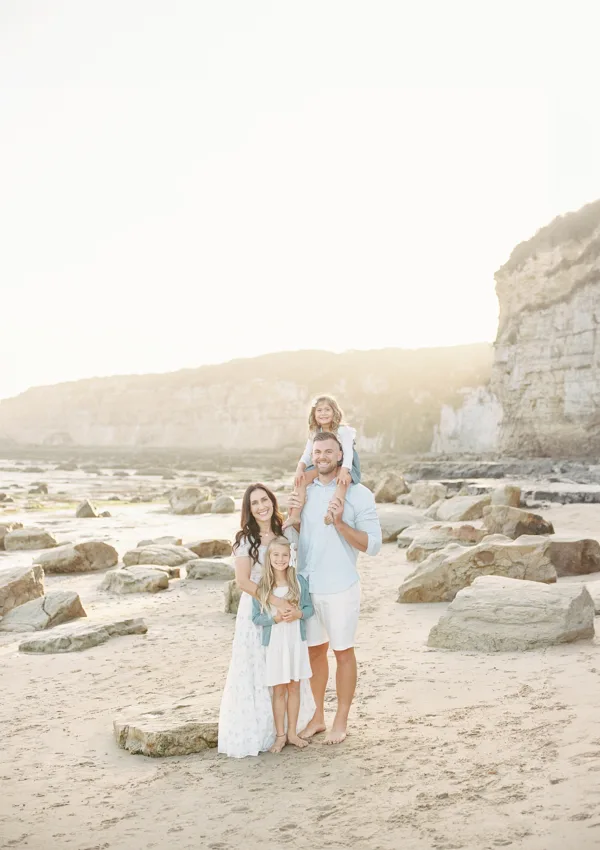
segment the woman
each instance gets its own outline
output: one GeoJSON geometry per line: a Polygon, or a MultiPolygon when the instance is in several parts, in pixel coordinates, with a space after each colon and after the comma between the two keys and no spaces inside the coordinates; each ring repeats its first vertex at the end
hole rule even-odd
{"type": "MultiPolygon", "coordinates": [[[[282,535],[282,519],[275,496],[263,483],[248,486],[243,498],[241,514],[241,529],[236,535],[234,547],[236,580],[242,592],[237,615],[231,660],[220,708],[218,743],[218,751],[232,757],[240,758],[269,750],[275,741],[275,729],[270,691],[266,683],[265,656],[261,641],[261,628],[252,622],[252,597],[256,597],[257,585],[266,549],[271,540],[282,535]]],[[[303,729],[314,714],[315,706],[309,681],[305,680],[301,686],[301,700],[298,728],[303,729]]],[[[286,600],[272,596],[270,602],[283,610],[290,606],[286,600]]],[[[284,533],[294,546],[297,542],[297,531],[289,529],[284,533]]]]}

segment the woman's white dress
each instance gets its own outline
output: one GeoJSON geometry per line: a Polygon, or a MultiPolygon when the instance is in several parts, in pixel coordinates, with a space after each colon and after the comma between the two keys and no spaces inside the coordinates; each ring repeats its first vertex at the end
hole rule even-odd
{"type": "MultiPolygon", "coordinates": [[[[242,592],[236,621],[231,660],[220,707],[218,738],[218,752],[237,758],[256,756],[261,752],[269,750],[275,739],[275,731],[270,690],[266,683],[266,666],[265,649],[262,645],[262,628],[252,623],[252,596],[242,592]]],[[[314,715],[315,707],[309,680],[301,681],[301,702],[297,729],[302,730],[314,715]]],[[[251,579],[258,583],[266,546],[260,546],[258,556],[260,561],[252,567],[251,579]]],[[[242,542],[235,555],[244,556],[249,555],[249,544],[242,542]]],[[[286,535],[294,544],[297,540],[297,532],[293,529],[287,529],[286,535]]]]}
{"type": "MultiPolygon", "coordinates": [[[[266,681],[269,686],[310,679],[312,675],[307,642],[302,640],[299,620],[277,623],[272,626],[269,645],[265,647],[266,665],[266,681]]],[[[288,593],[288,586],[274,588],[273,595],[283,597],[288,593]]],[[[271,613],[276,613],[274,606],[271,613]]]]}

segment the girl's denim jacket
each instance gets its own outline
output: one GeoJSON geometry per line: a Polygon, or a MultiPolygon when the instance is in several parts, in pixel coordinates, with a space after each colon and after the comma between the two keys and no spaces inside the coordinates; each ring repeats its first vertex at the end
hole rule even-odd
{"type": "MultiPolygon", "coordinates": [[[[269,610],[262,610],[260,602],[255,598],[252,599],[252,619],[255,624],[263,627],[262,632],[262,646],[268,646],[270,642],[272,625],[277,625],[274,621],[269,608],[269,610]]],[[[307,581],[302,575],[297,576],[301,591],[300,606],[302,617],[299,621],[300,626],[301,640],[306,641],[306,620],[314,615],[314,610],[307,581]]]]}

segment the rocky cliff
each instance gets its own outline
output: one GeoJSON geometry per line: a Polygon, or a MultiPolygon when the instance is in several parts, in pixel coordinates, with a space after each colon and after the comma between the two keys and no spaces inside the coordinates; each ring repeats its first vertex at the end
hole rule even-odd
{"type": "Polygon", "coordinates": [[[499,439],[499,450],[513,454],[568,456],[598,454],[600,447],[600,200],[577,211],[557,218],[528,241],[517,246],[508,261],[496,274],[496,289],[499,301],[500,314],[492,378],[492,389],[503,410],[499,439]]]}
{"type": "Polygon", "coordinates": [[[492,346],[483,344],[440,349],[403,350],[396,349],[338,354],[314,351],[277,354],[161,375],[129,376],[95,379],[31,389],[17,397],[0,402],[0,438],[18,445],[61,445],[133,447],[172,447],[247,451],[271,448],[301,447],[306,435],[306,412],[312,396],[323,391],[335,393],[346,412],[347,419],[359,429],[361,451],[428,452],[443,405],[460,406],[461,390],[488,382],[492,358],[492,346]]]}

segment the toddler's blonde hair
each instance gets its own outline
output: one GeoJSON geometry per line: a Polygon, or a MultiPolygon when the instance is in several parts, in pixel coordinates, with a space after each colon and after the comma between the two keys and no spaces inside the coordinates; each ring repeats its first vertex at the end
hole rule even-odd
{"type": "Polygon", "coordinates": [[[320,395],[313,400],[308,418],[308,422],[310,435],[314,436],[319,430],[319,426],[316,421],[315,411],[320,403],[326,403],[333,409],[333,419],[331,429],[333,433],[337,433],[338,428],[343,422],[344,414],[336,399],[332,396],[326,395],[320,395]]]}

